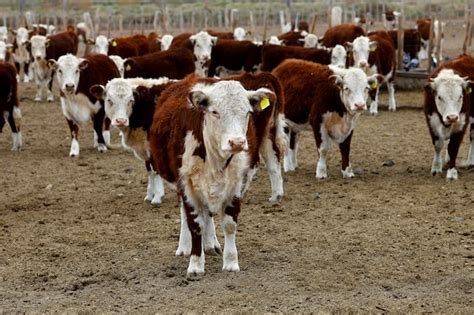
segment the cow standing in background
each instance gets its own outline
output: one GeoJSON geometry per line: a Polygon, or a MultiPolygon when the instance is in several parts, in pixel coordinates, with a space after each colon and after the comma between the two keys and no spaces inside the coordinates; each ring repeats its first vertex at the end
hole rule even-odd
{"type": "Polygon", "coordinates": [[[115,78],[108,82],[106,86],[100,85],[95,85],[91,87],[91,92],[96,98],[105,102],[105,112],[107,116],[111,121],[112,126],[117,127],[121,132],[123,146],[133,151],[136,157],[145,162],[145,166],[148,174],[148,183],[145,201],[149,201],[153,204],[160,204],[164,195],[164,189],[163,182],[160,176],[152,169],[150,147],[148,139],[149,130],[151,126],[156,105],[156,101],[162,92],[175,81],[167,78],[153,79],[147,79],[137,78],[129,79],[115,78]]]}
{"type": "Polygon", "coordinates": [[[54,97],[52,91],[54,73],[54,69],[48,68],[48,60],[53,59],[55,60],[64,55],[69,54],[76,54],[78,47],[78,39],[74,29],[69,29],[71,30],[47,37],[39,35],[34,35],[29,42],[30,51],[33,59],[34,76],[37,90],[35,98],[35,101],[42,101],[42,90],[47,89],[47,101],[53,101],[54,97]]]}
{"type": "Polygon", "coordinates": [[[89,55],[84,58],[78,58],[72,54],[68,54],[60,57],[57,61],[50,59],[49,64],[56,72],[61,96],[60,98],[62,110],[70,129],[72,139],[70,153],[71,157],[78,156],[80,151],[78,139],[79,123],[87,122],[92,119],[94,130],[94,147],[98,148],[99,152],[103,152],[107,151],[107,146],[110,142],[109,122],[106,121],[104,134],[102,133],[105,114],[103,101],[98,100],[90,92],[90,87],[96,84],[104,85],[110,80],[120,76],[117,68],[110,58],[101,54],[93,54],[89,55]]]}
{"type": "Polygon", "coordinates": [[[470,143],[467,161],[467,166],[474,166],[474,94],[472,91],[474,79],[474,58],[467,55],[463,55],[444,63],[433,71],[425,87],[425,102],[424,107],[425,115],[435,152],[431,170],[432,175],[441,174],[443,165],[441,157],[441,152],[444,146],[445,142],[449,142],[446,154],[447,172],[446,178],[453,180],[458,179],[458,172],[456,168],[456,161],[459,149],[466,130],[470,123],[470,143]]]}
{"type": "Polygon", "coordinates": [[[326,32],[321,40],[321,44],[325,47],[330,48],[335,46],[339,44],[344,46],[347,42],[351,42],[355,39],[360,36],[365,36],[366,34],[363,28],[352,24],[342,24],[329,28],[326,32]]]}
{"type": "Polygon", "coordinates": [[[28,45],[29,37],[30,32],[24,27],[21,27],[16,30],[12,31],[15,36],[13,43],[13,55],[18,75],[17,79],[20,80],[22,76],[23,82],[28,83],[32,78],[32,74],[29,70],[30,60],[31,60],[30,53],[27,46],[28,45]]]}
{"type": "Polygon", "coordinates": [[[367,109],[366,101],[373,82],[378,80],[378,74],[368,77],[361,69],[355,68],[343,69],[333,66],[327,66],[301,60],[289,59],[278,66],[272,73],[280,80],[285,97],[285,117],[290,128],[290,146],[284,162],[285,171],[294,170],[297,166],[297,137],[299,132],[310,126],[313,132],[319,154],[319,158],[316,169],[316,177],[322,179],[327,178],[327,155],[330,148],[333,144],[339,145],[342,159],[341,171],[344,178],[354,177],[354,173],[349,160],[350,146],[353,132],[360,114],[367,109]]]}

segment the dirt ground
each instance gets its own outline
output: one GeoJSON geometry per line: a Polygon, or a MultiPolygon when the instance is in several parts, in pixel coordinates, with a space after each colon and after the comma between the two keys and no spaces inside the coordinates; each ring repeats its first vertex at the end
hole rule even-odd
{"type": "MultiPolygon", "coordinates": [[[[237,243],[240,259],[241,273],[221,272],[222,257],[206,256],[206,276],[199,281],[187,281],[185,275],[189,258],[174,257],[179,233],[179,214],[176,195],[168,190],[163,204],[157,208],[145,203],[146,177],[144,166],[129,153],[117,148],[102,155],[92,148],[92,127],[88,124],[81,129],[81,157],[74,159],[68,157],[70,138],[58,103],[33,102],[34,84],[22,84],[21,93],[22,98],[24,151],[12,153],[10,131],[7,125],[0,139],[0,253],[0,308],[2,312],[23,311],[180,312],[196,311],[217,312],[332,312],[337,311],[474,313],[474,285],[473,221],[474,211],[474,170],[460,168],[460,180],[448,183],[444,177],[431,177],[430,170],[433,151],[420,105],[422,101],[421,92],[405,92],[396,94],[400,109],[394,114],[383,109],[377,117],[362,115],[352,142],[352,164],[360,174],[352,180],[342,179],[339,169],[340,157],[337,148],[333,148],[329,164],[329,179],[321,181],[315,179],[316,150],[311,134],[305,132],[300,149],[300,166],[296,172],[285,174],[285,197],[280,206],[269,205],[270,188],[265,169],[261,169],[244,202],[238,229],[237,243]],[[394,160],[393,167],[382,166],[385,160],[394,160]]],[[[461,165],[467,156],[467,136],[459,157],[461,165]]],[[[117,131],[113,132],[113,143],[118,144],[117,131]]],[[[222,232],[218,226],[218,234],[222,242],[222,232]]],[[[385,94],[381,104],[387,104],[385,94]]]]}

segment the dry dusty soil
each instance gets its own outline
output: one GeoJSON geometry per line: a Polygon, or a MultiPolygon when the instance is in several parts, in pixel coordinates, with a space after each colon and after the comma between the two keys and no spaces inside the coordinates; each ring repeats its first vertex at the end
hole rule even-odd
{"type": "MultiPolygon", "coordinates": [[[[185,276],[188,259],[174,256],[179,234],[179,215],[176,196],[168,190],[163,204],[157,208],[144,202],[146,176],[143,164],[119,147],[101,155],[92,148],[92,128],[90,124],[81,129],[81,157],[73,159],[68,157],[70,140],[67,126],[58,103],[33,102],[34,84],[22,84],[21,93],[22,98],[24,151],[11,153],[10,129],[6,126],[0,140],[0,310],[6,312],[52,311],[149,312],[225,311],[238,312],[330,312],[338,311],[474,313],[474,226],[474,170],[460,168],[460,180],[449,182],[443,177],[431,177],[430,170],[433,151],[421,109],[422,97],[420,92],[401,92],[396,95],[400,108],[395,114],[382,109],[378,117],[362,116],[353,138],[352,163],[359,175],[352,180],[342,179],[339,169],[340,157],[337,148],[333,148],[329,164],[329,178],[323,181],[315,180],[316,150],[311,134],[304,134],[300,148],[300,165],[296,172],[285,174],[286,196],[280,205],[272,206],[267,200],[270,195],[269,181],[263,166],[245,199],[240,218],[237,241],[241,269],[239,273],[221,272],[222,258],[214,256],[206,257],[206,275],[199,281],[188,281],[185,276]],[[382,166],[386,160],[393,160],[394,166],[382,166]]],[[[467,136],[458,160],[462,164],[467,156],[467,136]]],[[[118,135],[114,130],[113,142],[118,145],[118,135]]]]}

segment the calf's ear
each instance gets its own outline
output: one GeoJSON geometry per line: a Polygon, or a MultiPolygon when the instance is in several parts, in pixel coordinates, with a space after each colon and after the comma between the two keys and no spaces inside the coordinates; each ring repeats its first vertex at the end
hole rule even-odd
{"type": "Polygon", "coordinates": [[[188,99],[192,106],[197,109],[204,110],[208,108],[209,104],[209,99],[207,95],[203,92],[198,90],[199,91],[191,91],[188,96],[188,99]]]}
{"type": "Polygon", "coordinates": [[[248,97],[250,104],[255,112],[260,112],[264,110],[272,104],[270,103],[274,103],[275,98],[275,94],[273,92],[268,89],[264,88],[261,88],[255,91],[248,91],[248,97]]]}
{"type": "Polygon", "coordinates": [[[87,39],[86,43],[90,45],[95,45],[95,41],[91,39],[87,39]]]}
{"type": "Polygon", "coordinates": [[[53,59],[49,59],[47,63],[48,67],[54,70],[57,68],[57,62],[53,59]]]}
{"type": "Polygon", "coordinates": [[[143,97],[149,92],[149,88],[148,88],[144,86],[137,86],[133,93],[133,94],[135,101],[143,97]]]}
{"type": "Polygon", "coordinates": [[[85,59],[81,61],[79,65],[79,70],[81,71],[85,69],[89,66],[89,64],[88,60],[85,60],[85,59]]]}
{"type": "Polygon", "coordinates": [[[105,97],[105,88],[103,85],[97,84],[92,86],[91,86],[89,90],[90,93],[99,100],[103,100],[105,97]]]}
{"type": "Polygon", "coordinates": [[[379,74],[375,74],[373,75],[368,77],[368,83],[370,87],[371,90],[375,90],[379,85],[383,83],[384,79],[384,76],[379,74]]]}
{"type": "Polygon", "coordinates": [[[331,79],[334,85],[335,84],[338,88],[342,89],[343,87],[343,79],[341,75],[335,74],[329,77],[330,81],[331,79]]]}

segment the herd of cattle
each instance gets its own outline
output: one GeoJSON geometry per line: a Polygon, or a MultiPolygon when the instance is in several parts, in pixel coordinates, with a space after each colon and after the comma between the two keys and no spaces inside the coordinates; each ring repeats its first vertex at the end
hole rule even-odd
{"type": "MultiPolygon", "coordinates": [[[[265,162],[271,184],[271,202],[279,202],[284,194],[281,170],[290,171],[297,167],[298,134],[309,127],[313,131],[319,155],[316,170],[316,178],[327,178],[327,152],[333,144],[339,144],[342,160],[341,171],[344,178],[354,177],[349,158],[351,138],[359,116],[369,107],[370,113],[377,114],[379,87],[386,82],[389,95],[388,110],[396,110],[394,83],[397,42],[393,32],[382,30],[369,33],[357,25],[343,24],[328,29],[322,38],[309,34],[307,24],[301,22],[297,28],[262,43],[245,40],[246,31],[239,27],[232,33],[202,31],[196,34],[186,33],[177,36],[152,34],[108,39],[102,34],[92,41],[86,28],[69,26],[64,32],[53,34],[54,29],[44,25],[35,25],[32,29],[20,28],[12,32],[14,36],[11,44],[6,30],[0,29],[0,108],[4,118],[0,120],[0,132],[7,121],[12,129],[13,150],[20,150],[22,143],[17,82],[34,79],[37,90],[35,101],[41,101],[45,90],[49,102],[55,98],[52,91],[53,77],[57,77],[61,107],[72,136],[70,156],[79,156],[79,124],[92,120],[94,131],[94,145],[101,152],[107,151],[110,141],[110,124],[120,129],[123,146],[133,151],[138,159],[144,160],[148,176],[148,185],[145,200],[158,205],[164,196],[164,181],[177,192],[180,199],[181,231],[176,255],[191,255],[187,274],[200,274],[204,272],[204,254],[222,253],[216,236],[213,215],[220,212],[225,240],[223,252],[223,270],[239,271],[235,234],[242,199],[249,187],[261,159],[265,162]],[[87,45],[85,57],[76,57],[79,41],[87,45]]],[[[435,175],[442,172],[441,150],[447,141],[447,179],[457,179],[456,158],[466,127],[471,123],[471,142],[467,164],[474,165],[474,111],[470,106],[473,97],[471,85],[474,78],[474,58],[464,55],[443,64],[433,71],[425,88],[425,114],[435,151],[431,172],[435,175]]],[[[406,30],[404,49],[415,58],[422,51],[423,25],[432,21],[422,20],[418,29],[406,30]]]]}

